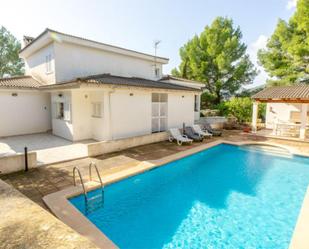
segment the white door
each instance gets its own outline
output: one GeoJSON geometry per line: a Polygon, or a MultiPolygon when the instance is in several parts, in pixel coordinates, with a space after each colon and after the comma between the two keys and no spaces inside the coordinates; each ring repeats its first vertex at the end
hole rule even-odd
{"type": "Polygon", "coordinates": [[[154,93],[152,95],[152,133],[164,131],[167,129],[167,108],[168,94],[154,93]]]}

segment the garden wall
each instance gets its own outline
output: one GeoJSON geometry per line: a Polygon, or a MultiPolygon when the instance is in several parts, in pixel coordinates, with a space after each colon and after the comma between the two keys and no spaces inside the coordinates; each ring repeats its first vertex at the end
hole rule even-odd
{"type": "Polygon", "coordinates": [[[166,132],[159,132],[161,133],[156,133],[152,134],[133,137],[128,138],[109,141],[106,141],[88,144],[88,156],[96,156],[117,151],[119,151],[130,148],[147,144],[159,142],[164,141],[168,139],[168,133],[166,132]]]}
{"type": "MultiPolygon", "coordinates": [[[[24,154],[16,154],[12,155],[4,156],[0,157],[0,174],[6,174],[15,172],[19,171],[23,171],[25,168],[25,158],[24,154]]],[[[29,152],[28,155],[28,168],[30,169],[32,168],[37,167],[37,156],[36,152],[29,152]]]]}

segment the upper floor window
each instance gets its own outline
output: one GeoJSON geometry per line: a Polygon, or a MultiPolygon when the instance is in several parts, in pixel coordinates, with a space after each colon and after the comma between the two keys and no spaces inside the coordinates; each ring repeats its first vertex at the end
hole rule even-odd
{"type": "Polygon", "coordinates": [[[45,59],[46,69],[46,73],[51,73],[52,71],[52,61],[51,54],[47,54],[49,55],[46,55],[45,59]]]}
{"type": "Polygon", "coordinates": [[[155,77],[158,78],[160,77],[160,68],[155,68],[155,77]]]}

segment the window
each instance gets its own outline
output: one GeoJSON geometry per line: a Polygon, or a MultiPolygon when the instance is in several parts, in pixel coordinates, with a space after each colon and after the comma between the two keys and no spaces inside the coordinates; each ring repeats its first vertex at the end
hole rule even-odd
{"type": "Polygon", "coordinates": [[[64,104],[63,102],[60,102],[56,103],[56,119],[64,119],[64,104]]]}
{"type": "Polygon", "coordinates": [[[51,54],[47,54],[49,55],[46,55],[45,59],[46,67],[46,73],[51,73],[52,71],[52,65],[51,61],[52,63],[51,54]]]}
{"type": "Polygon", "coordinates": [[[194,111],[197,112],[199,111],[199,95],[194,95],[194,111]]]}
{"type": "Polygon", "coordinates": [[[70,104],[65,102],[58,102],[54,103],[54,115],[55,119],[58,119],[66,121],[70,121],[71,119],[70,104]]]}
{"type": "Polygon", "coordinates": [[[152,96],[152,132],[158,132],[165,131],[167,128],[167,107],[168,95],[166,94],[153,93],[152,96]]]}
{"type": "Polygon", "coordinates": [[[100,118],[101,116],[101,103],[99,102],[95,102],[93,103],[92,104],[92,117],[100,118]]]}
{"type": "Polygon", "coordinates": [[[155,77],[158,78],[160,77],[160,68],[155,68],[155,77]]]}

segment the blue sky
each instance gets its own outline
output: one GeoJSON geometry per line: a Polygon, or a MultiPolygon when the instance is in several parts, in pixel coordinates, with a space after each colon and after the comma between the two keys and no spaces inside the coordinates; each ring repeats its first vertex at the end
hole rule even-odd
{"type": "MultiPolygon", "coordinates": [[[[273,31],[279,18],[288,20],[295,10],[296,0],[195,0],[188,1],[146,0],[51,0],[47,1],[31,0],[24,1],[20,0],[0,0],[0,25],[6,26],[20,41],[23,35],[37,36],[47,27],[60,31],[115,45],[148,53],[154,53],[153,40],[162,40],[157,54],[170,58],[170,63],[164,67],[164,73],[170,73],[171,69],[179,65],[180,61],[178,50],[183,44],[194,35],[198,34],[218,16],[226,16],[232,18],[235,24],[240,26],[243,33],[243,40],[248,46],[248,52],[255,63],[255,55],[258,48],[265,46],[266,41],[273,31]]],[[[265,82],[266,74],[262,72],[256,79],[253,87],[265,82]]]]}

